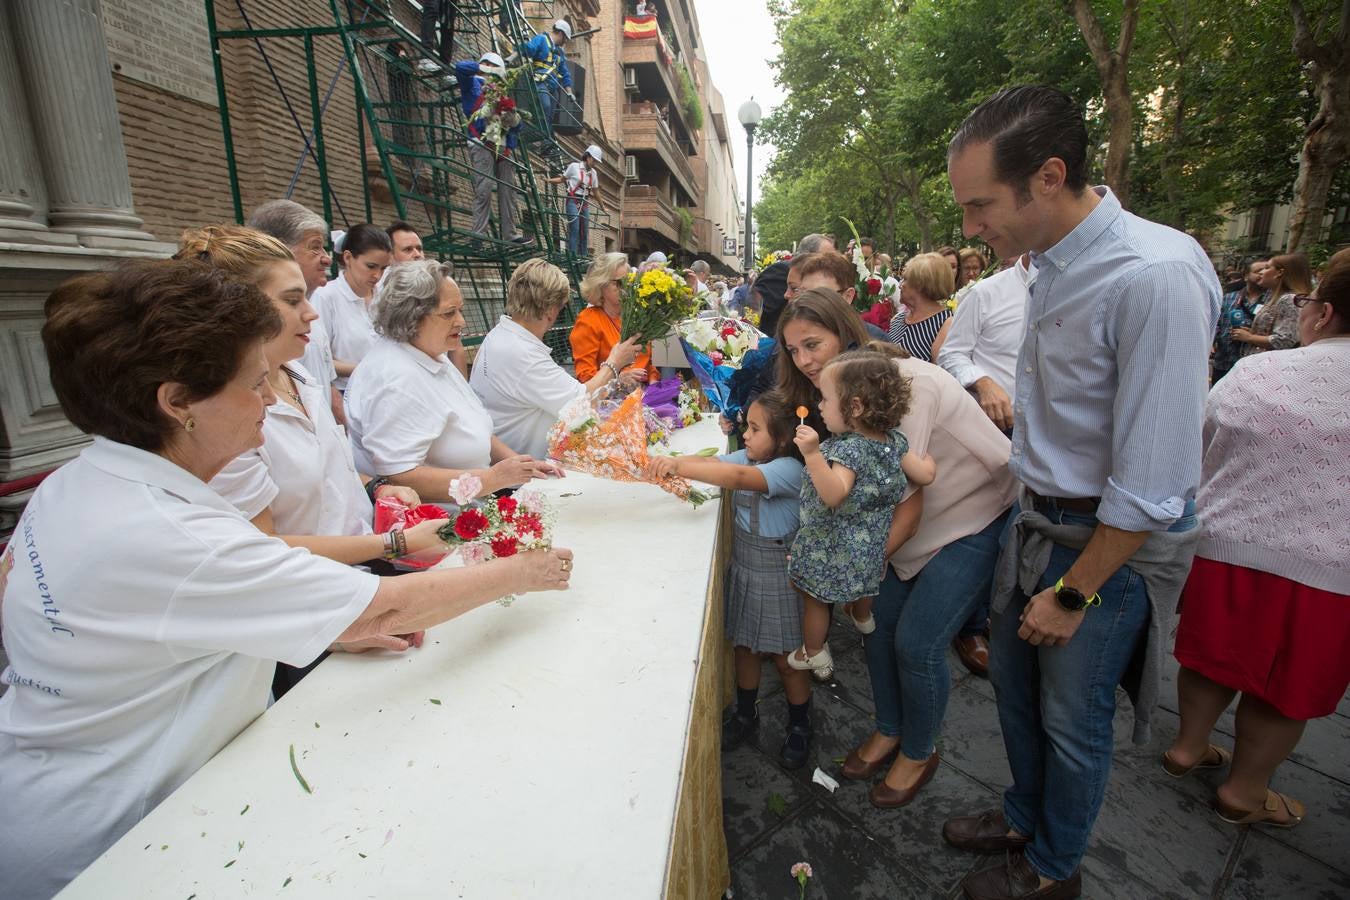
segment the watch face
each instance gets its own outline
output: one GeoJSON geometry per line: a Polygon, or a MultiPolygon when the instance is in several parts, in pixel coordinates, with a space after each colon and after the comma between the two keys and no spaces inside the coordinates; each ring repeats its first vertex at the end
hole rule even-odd
{"type": "Polygon", "coordinates": [[[1071,611],[1078,611],[1083,609],[1086,605],[1086,599],[1082,593],[1074,588],[1062,587],[1056,593],[1057,602],[1066,610],[1071,611]]]}

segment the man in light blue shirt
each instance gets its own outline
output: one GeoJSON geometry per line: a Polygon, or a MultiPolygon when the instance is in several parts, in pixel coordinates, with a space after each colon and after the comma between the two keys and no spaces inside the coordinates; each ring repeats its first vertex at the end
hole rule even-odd
{"type": "Polygon", "coordinates": [[[943,834],[952,845],[975,850],[1009,850],[1004,863],[967,877],[963,886],[967,898],[1075,898],[1082,892],[1079,866],[1104,796],[1110,768],[1116,685],[1134,687],[1137,739],[1147,735],[1168,631],[1198,534],[1193,503],[1199,480],[1208,352],[1221,292],[1209,259],[1192,237],[1125,212],[1110,189],[1087,186],[1087,135],[1079,108],[1062,92],[1039,85],[1002,90],[971,113],[950,143],[949,175],[967,236],[979,235],[1003,258],[1031,252],[1038,276],[1030,289],[1013,399],[1014,433],[1010,467],[1023,486],[1021,508],[1001,560],[993,599],[991,670],[1013,780],[1000,809],[947,821],[943,834]]]}

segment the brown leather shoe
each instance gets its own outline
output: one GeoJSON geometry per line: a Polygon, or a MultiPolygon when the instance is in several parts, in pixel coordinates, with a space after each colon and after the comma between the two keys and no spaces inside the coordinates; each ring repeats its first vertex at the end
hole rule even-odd
{"type": "Polygon", "coordinates": [[[953,641],[953,647],[965,668],[973,674],[983,678],[989,678],[989,644],[987,638],[983,635],[978,634],[971,636],[957,636],[953,641]]]}
{"type": "Polygon", "coordinates": [[[1052,883],[1044,888],[1040,888],[1040,876],[1019,851],[1009,851],[1004,863],[969,874],[962,882],[963,896],[968,900],[1070,900],[1081,896],[1081,873],[1076,869],[1067,880],[1052,883]]]}
{"type": "Polygon", "coordinates": [[[1019,850],[1030,842],[1030,838],[1025,836],[1009,836],[1009,826],[1004,817],[1001,808],[996,807],[972,816],[953,817],[945,822],[942,831],[943,836],[947,843],[960,849],[987,852],[1003,850],[1019,850]]]}
{"type": "Polygon", "coordinates": [[[858,749],[851,750],[843,764],[841,772],[842,777],[849,780],[869,780],[880,771],[889,767],[898,755],[901,747],[898,742],[895,747],[880,759],[870,762],[866,761],[861,757],[858,749]]]}
{"type": "Polygon", "coordinates": [[[935,751],[926,762],[919,778],[913,786],[902,790],[897,790],[887,785],[884,779],[873,786],[869,794],[870,803],[875,807],[884,809],[897,808],[908,805],[916,798],[920,791],[932,778],[939,766],[939,756],[935,751]]]}

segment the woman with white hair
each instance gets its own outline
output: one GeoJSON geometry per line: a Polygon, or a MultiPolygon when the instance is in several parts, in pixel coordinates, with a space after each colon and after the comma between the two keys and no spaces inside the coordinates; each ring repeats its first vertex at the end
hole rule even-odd
{"type": "Polygon", "coordinates": [[[557,267],[541,258],[527,261],[514,271],[507,288],[506,313],[485,337],[475,357],[470,383],[493,419],[495,433],[510,445],[535,457],[546,457],[548,431],[565,406],[617,379],[621,370],[632,363],[637,352],[638,336],[614,345],[594,375],[582,384],[555,362],[544,338],[569,300],[570,288],[566,275],[557,267]]]}
{"type": "MultiPolygon", "coordinates": [[[[626,254],[613,252],[599,255],[592,262],[580,284],[580,293],[589,305],[577,317],[570,335],[576,378],[582,382],[589,382],[606,363],[613,348],[621,343],[621,315],[623,286],[630,270],[626,254]]],[[[651,365],[649,353],[638,353],[633,359],[629,372],[642,383],[653,381],[658,377],[656,369],[651,365]]]]}
{"type": "Polygon", "coordinates": [[[562,475],[555,464],[518,453],[494,435],[492,418],[447,353],[462,348],[464,299],[446,264],[431,259],[400,263],[389,270],[375,306],[374,326],[379,337],[351,378],[346,395],[348,421],[357,467],[385,482],[413,488],[425,499],[441,503],[449,498],[449,481],[468,472],[481,479],[483,494],[515,486],[537,477],[562,475]]]}

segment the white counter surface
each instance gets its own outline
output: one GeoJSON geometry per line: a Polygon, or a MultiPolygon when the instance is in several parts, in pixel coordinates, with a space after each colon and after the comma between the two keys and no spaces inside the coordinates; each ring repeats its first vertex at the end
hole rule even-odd
{"type": "MultiPolygon", "coordinates": [[[[571,591],[526,595],[507,608],[494,603],[428,631],[425,647],[402,654],[334,655],[238,737],[69,886],[62,898],[302,897],[655,898],[662,896],[718,521],[716,500],[696,509],[653,486],[608,482],[570,472],[564,480],[539,483],[558,505],[555,543],[576,550],[571,591]],[[287,758],[290,745],[313,794],[303,792],[287,758]]],[[[724,443],[714,420],[674,433],[673,447],[687,452],[724,443]]]]}

